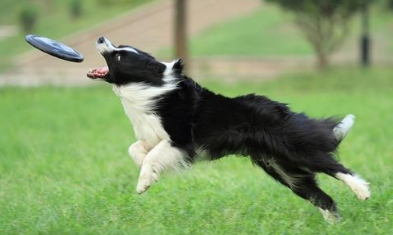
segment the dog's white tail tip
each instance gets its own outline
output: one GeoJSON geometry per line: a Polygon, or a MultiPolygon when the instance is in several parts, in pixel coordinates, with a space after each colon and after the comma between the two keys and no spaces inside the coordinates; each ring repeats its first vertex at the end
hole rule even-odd
{"type": "Polygon", "coordinates": [[[355,120],[355,116],[351,114],[349,114],[345,116],[345,117],[335,128],[334,126],[333,132],[337,140],[339,141],[343,140],[353,126],[355,120]]]}

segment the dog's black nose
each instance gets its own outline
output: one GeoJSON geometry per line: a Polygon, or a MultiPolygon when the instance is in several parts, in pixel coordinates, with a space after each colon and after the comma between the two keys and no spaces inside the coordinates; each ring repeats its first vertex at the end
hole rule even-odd
{"type": "Polygon", "coordinates": [[[104,43],[105,39],[105,38],[101,36],[101,37],[98,38],[97,42],[100,43],[104,43]]]}

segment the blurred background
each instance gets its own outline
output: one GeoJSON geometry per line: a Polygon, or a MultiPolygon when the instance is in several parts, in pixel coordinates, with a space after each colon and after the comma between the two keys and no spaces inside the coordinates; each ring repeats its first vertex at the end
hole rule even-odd
{"type": "Polygon", "coordinates": [[[393,127],[393,67],[393,0],[113,0],[0,0],[0,234],[240,234],[315,234],[317,230],[324,234],[392,234],[393,212],[393,170],[393,127]],[[117,98],[112,92],[108,84],[90,81],[86,76],[88,69],[106,65],[93,44],[99,36],[105,36],[115,44],[127,44],[152,54],[161,61],[169,61],[180,57],[186,61],[187,74],[211,90],[231,97],[249,93],[261,94],[290,105],[293,110],[306,113],[313,117],[343,116],[350,113],[357,117],[355,126],[340,147],[340,161],[371,182],[372,198],[361,204],[343,184],[324,176],[319,177],[322,187],[337,200],[344,222],[328,228],[317,210],[266,176],[261,170],[251,166],[248,158],[235,158],[223,159],[214,164],[200,163],[181,176],[168,173],[143,196],[136,195],[135,188],[139,171],[127,156],[127,148],[135,139],[131,126],[117,98]],[[51,38],[73,47],[85,56],[84,63],[74,63],[61,60],[38,51],[25,42],[24,36],[31,33],[51,38]]]}
{"type": "Polygon", "coordinates": [[[371,65],[378,66],[390,66],[393,61],[392,56],[393,52],[392,37],[393,3],[389,0],[312,1],[258,0],[205,0],[201,1],[187,0],[154,0],[1,0],[0,21],[0,84],[89,84],[88,80],[84,78],[87,67],[97,67],[102,61],[95,51],[94,42],[102,34],[117,44],[128,44],[154,54],[161,60],[171,60],[177,57],[183,57],[189,64],[189,71],[196,79],[253,80],[259,81],[273,78],[284,72],[324,69],[330,66],[345,66],[358,67],[371,65]],[[85,62],[81,64],[70,63],[56,59],[35,50],[24,41],[24,35],[32,33],[59,40],[80,51],[85,57],[85,62]]]}

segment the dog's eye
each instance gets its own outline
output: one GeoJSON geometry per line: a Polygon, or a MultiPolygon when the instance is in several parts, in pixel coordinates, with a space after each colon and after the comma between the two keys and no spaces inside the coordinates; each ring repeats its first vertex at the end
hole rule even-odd
{"type": "Polygon", "coordinates": [[[117,55],[116,57],[117,61],[120,61],[121,59],[121,55],[117,55]]]}

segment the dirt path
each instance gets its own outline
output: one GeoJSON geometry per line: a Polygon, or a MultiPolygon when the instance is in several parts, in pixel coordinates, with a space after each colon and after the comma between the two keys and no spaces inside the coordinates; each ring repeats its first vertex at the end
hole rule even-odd
{"type": "MultiPolygon", "coordinates": [[[[116,44],[120,43],[124,44],[126,43],[150,52],[153,52],[163,47],[171,45],[173,32],[173,10],[174,12],[173,0],[162,0],[146,5],[93,28],[70,36],[60,41],[62,41],[81,52],[86,57],[83,63],[72,63],[56,59],[41,52],[33,50],[17,59],[17,69],[4,74],[0,75],[0,85],[17,85],[28,86],[44,84],[75,85],[89,84],[90,82],[86,77],[86,71],[91,67],[96,67],[104,64],[103,59],[98,55],[94,45],[95,40],[100,36],[104,35],[116,44]]],[[[231,18],[238,17],[251,13],[262,5],[261,0],[189,0],[188,10],[189,24],[189,35],[190,37],[215,24],[226,21],[231,18]]]]}

